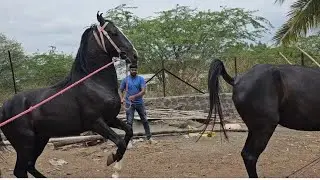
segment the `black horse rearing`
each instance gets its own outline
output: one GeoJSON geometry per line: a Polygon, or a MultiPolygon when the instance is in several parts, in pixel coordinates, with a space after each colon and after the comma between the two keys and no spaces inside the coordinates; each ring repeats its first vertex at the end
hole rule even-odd
{"type": "MultiPolygon", "coordinates": [[[[72,88],[31,112],[1,127],[2,131],[17,153],[17,159],[14,171],[15,177],[28,177],[27,172],[31,173],[34,177],[45,177],[35,167],[36,161],[42,152],[50,137],[77,135],[85,131],[93,131],[114,142],[118,148],[116,154],[111,154],[108,159],[108,166],[115,161],[120,161],[125,153],[127,145],[133,134],[132,129],[124,122],[117,118],[121,105],[118,89],[117,74],[113,64],[72,88]],[[121,129],[125,131],[125,137],[123,139],[111,129],[111,127],[121,129]]],[[[19,93],[5,102],[0,110],[0,123],[26,110],[30,107],[38,103],[97,69],[111,62],[113,57],[120,57],[128,63],[137,64],[137,53],[133,45],[119,29],[110,21],[105,20],[98,12],[97,19],[100,24],[100,27],[92,26],[84,31],[78,52],[70,73],[65,79],[53,86],[19,93]]]]}
{"type": "Polygon", "coordinates": [[[320,98],[319,94],[320,88],[320,69],[299,66],[287,65],[280,65],[260,64],[255,66],[242,75],[233,78],[228,75],[222,61],[218,60],[214,60],[210,65],[208,85],[210,96],[210,109],[208,118],[210,118],[212,113],[212,109],[218,110],[219,115],[222,116],[222,114],[219,97],[219,76],[221,75],[227,83],[233,86],[233,94],[232,98],[235,106],[239,114],[248,128],[248,136],[241,154],[249,177],[258,177],[256,170],[256,164],[260,155],[266,147],[272,135],[278,124],[287,128],[304,131],[320,131],[320,98]]]}

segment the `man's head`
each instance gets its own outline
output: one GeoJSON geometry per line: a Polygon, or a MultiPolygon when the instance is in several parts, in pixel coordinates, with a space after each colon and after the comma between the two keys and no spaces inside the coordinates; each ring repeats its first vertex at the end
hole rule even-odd
{"type": "Polygon", "coordinates": [[[136,76],[137,72],[137,67],[138,69],[137,65],[133,64],[132,63],[129,67],[130,71],[130,75],[134,77],[136,76]]]}

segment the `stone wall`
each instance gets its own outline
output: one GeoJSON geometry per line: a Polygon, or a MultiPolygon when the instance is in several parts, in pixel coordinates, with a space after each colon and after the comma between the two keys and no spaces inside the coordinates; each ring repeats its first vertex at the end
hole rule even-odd
{"type": "MultiPolygon", "coordinates": [[[[209,103],[208,94],[191,94],[193,95],[175,96],[163,97],[149,98],[145,98],[145,104],[147,109],[154,109],[158,108],[165,109],[186,110],[201,110],[205,112],[208,112],[209,108],[209,103]]],[[[234,106],[232,99],[232,94],[230,93],[223,93],[219,95],[220,97],[224,117],[226,117],[226,119],[233,119],[230,121],[237,122],[242,122],[242,121],[239,117],[239,115],[234,106]]],[[[1,134],[1,129],[0,131],[0,136],[1,134]]]]}
{"type": "MultiPolygon", "coordinates": [[[[146,109],[147,108],[152,109],[161,108],[165,109],[186,110],[203,110],[204,112],[208,112],[209,108],[209,100],[208,98],[209,94],[192,94],[194,95],[174,96],[167,97],[145,98],[146,109]]],[[[219,95],[220,97],[222,107],[223,111],[223,115],[226,117],[233,118],[239,118],[239,115],[234,106],[232,99],[232,94],[230,93],[223,93],[219,95]]]]}

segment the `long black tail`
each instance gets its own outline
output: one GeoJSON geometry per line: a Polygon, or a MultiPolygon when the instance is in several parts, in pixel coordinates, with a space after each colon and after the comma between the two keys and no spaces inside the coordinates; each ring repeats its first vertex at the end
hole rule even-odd
{"type": "Polygon", "coordinates": [[[209,113],[207,117],[207,119],[205,123],[206,125],[202,132],[200,138],[207,128],[212,116],[212,112],[214,108],[214,117],[212,131],[214,126],[216,122],[216,116],[218,111],[218,113],[221,127],[222,127],[226,139],[228,139],[224,126],[222,111],[220,102],[219,93],[219,76],[221,75],[225,81],[229,84],[233,86],[234,84],[234,80],[226,71],[224,65],[222,61],[218,59],[216,59],[211,62],[209,71],[208,76],[208,80],[209,100],[209,113]]]}

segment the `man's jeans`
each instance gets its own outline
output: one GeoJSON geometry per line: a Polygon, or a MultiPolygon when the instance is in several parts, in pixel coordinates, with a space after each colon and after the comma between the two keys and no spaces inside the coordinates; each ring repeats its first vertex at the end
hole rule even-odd
{"type": "Polygon", "coordinates": [[[144,104],[131,104],[131,106],[129,109],[129,104],[126,104],[127,111],[126,109],[127,124],[128,124],[132,127],[134,115],[135,110],[137,111],[143,124],[144,128],[147,138],[148,139],[152,138],[151,137],[151,134],[149,124],[148,122],[146,113],[144,104]]]}

